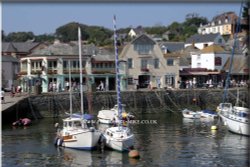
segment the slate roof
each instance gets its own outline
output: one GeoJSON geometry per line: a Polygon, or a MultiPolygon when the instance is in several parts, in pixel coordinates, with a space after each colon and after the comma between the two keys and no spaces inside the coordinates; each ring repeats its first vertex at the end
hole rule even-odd
{"type": "Polygon", "coordinates": [[[2,52],[25,52],[29,53],[31,49],[32,49],[40,44],[41,43],[35,42],[3,42],[2,45],[2,52]]]}
{"type": "Polygon", "coordinates": [[[96,55],[92,58],[96,61],[102,61],[100,62],[105,61],[115,61],[115,55],[113,50],[111,53],[111,51],[105,48],[98,48],[97,54],[94,54],[96,55]]]}
{"type": "Polygon", "coordinates": [[[202,35],[200,34],[196,34],[187,39],[185,43],[194,43],[192,42],[196,43],[211,42],[213,42],[214,41],[216,37],[220,35],[221,34],[218,33],[214,34],[206,34],[202,35]]]}
{"type": "Polygon", "coordinates": [[[137,26],[139,27],[133,28],[134,32],[138,35],[144,34],[145,32],[142,26],[137,26]]]}
{"type": "Polygon", "coordinates": [[[17,52],[17,48],[15,48],[13,44],[8,42],[7,44],[7,42],[3,42],[2,45],[2,52],[17,52]]]}
{"type": "MultiPolygon", "coordinates": [[[[40,49],[34,50],[30,56],[37,56],[39,55],[44,56],[57,56],[74,55],[78,55],[79,53],[78,45],[77,42],[73,42],[69,43],[55,43],[46,47],[42,49],[40,49]]],[[[82,54],[85,55],[91,55],[96,54],[97,48],[92,44],[88,45],[82,45],[82,54]]]]}
{"type": "Polygon", "coordinates": [[[157,43],[152,39],[152,38],[145,34],[141,34],[141,35],[137,37],[132,41],[131,40],[131,44],[137,44],[135,43],[146,44],[152,44],[153,45],[157,43]]]}
{"type": "Polygon", "coordinates": [[[170,52],[170,53],[184,49],[184,42],[165,42],[160,44],[161,49],[162,49],[164,48],[161,48],[165,46],[168,52],[170,52]]]}
{"type": "Polygon", "coordinates": [[[229,11],[231,12],[226,12],[221,14],[214,17],[211,22],[215,22],[216,25],[220,24],[219,23],[220,20],[221,22],[221,24],[227,23],[225,21],[227,18],[229,24],[230,23],[234,23],[236,22],[238,17],[235,13],[236,12],[229,11]]]}

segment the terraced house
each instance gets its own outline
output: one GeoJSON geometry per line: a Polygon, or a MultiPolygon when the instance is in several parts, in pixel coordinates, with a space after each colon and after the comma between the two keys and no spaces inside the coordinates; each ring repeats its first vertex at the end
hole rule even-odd
{"type": "MultiPolygon", "coordinates": [[[[33,50],[32,53],[25,57],[21,58],[21,69],[20,74],[21,85],[24,89],[24,91],[35,91],[30,89],[37,85],[41,86],[42,92],[55,91],[60,91],[64,90],[66,86],[69,81],[69,69],[72,75],[71,79],[74,87],[74,89],[78,89],[80,82],[80,70],[79,61],[78,46],[76,42],[66,43],[60,43],[59,41],[55,41],[55,43],[38,49],[33,50]]],[[[97,48],[93,45],[82,45],[83,82],[85,90],[88,88],[95,88],[95,85],[102,81],[104,82],[107,90],[114,89],[115,74],[114,73],[114,55],[108,55],[104,54],[100,55],[97,48]]]]}

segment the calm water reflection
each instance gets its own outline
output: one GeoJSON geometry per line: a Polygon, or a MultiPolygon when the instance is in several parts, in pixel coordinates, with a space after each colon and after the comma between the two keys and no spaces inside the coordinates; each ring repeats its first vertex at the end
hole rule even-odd
{"type": "MultiPolygon", "coordinates": [[[[193,120],[183,119],[181,115],[169,114],[162,113],[160,114],[146,114],[137,118],[141,120],[157,120],[157,124],[138,124],[130,125],[135,135],[135,147],[140,151],[141,157],[139,160],[128,158],[127,153],[120,153],[115,151],[107,150],[103,152],[97,150],[90,152],[54,147],[53,143],[55,132],[53,119],[47,118],[35,122],[32,126],[25,128],[18,128],[14,129],[9,126],[3,126],[2,135],[2,166],[8,167],[15,166],[69,166],[73,167],[82,166],[132,166],[151,167],[155,166],[170,167],[219,167],[227,166],[238,167],[242,167],[249,166],[248,155],[248,137],[232,134],[222,127],[217,131],[211,131],[210,128],[212,122],[207,120],[193,120]]],[[[105,126],[100,126],[101,129],[105,129],[105,126]]]]}

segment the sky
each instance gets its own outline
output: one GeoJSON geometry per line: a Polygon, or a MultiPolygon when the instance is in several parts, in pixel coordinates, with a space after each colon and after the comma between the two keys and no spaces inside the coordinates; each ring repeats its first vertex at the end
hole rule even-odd
{"type": "Polygon", "coordinates": [[[11,32],[19,32],[23,31],[26,32],[30,31],[37,35],[54,33],[57,28],[70,22],[77,22],[88,25],[93,25],[102,26],[106,28],[112,29],[113,25],[112,19],[114,14],[116,15],[117,23],[117,28],[136,27],[140,25],[144,27],[149,26],[162,25],[167,26],[175,21],[180,23],[185,21],[186,14],[191,13],[198,13],[200,16],[205,17],[210,21],[215,16],[224,12],[233,11],[238,15],[240,10],[240,3],[190,3],[172,3],[168,2],[164,3],[94,3],[69,3],[64,2],[56,3],[50,3],[2,3],[2,29],[6,35],[11,32]]]}

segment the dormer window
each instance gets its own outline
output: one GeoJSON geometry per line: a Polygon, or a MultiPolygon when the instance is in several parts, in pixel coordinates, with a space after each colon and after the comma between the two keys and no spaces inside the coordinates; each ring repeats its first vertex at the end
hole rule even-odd
{"type": "Polygon", "coordinates": [[[203,44],[203,48],[207,47],[209,45],[207,44],[203,44]]]}
{"type": "Polygon", "coordinates": [[[153,45],[145,44],[135,44],[134,49],[139,53],[137,54],[144,55],[150,54],[151,50],[153,50],[153,45]]]}

